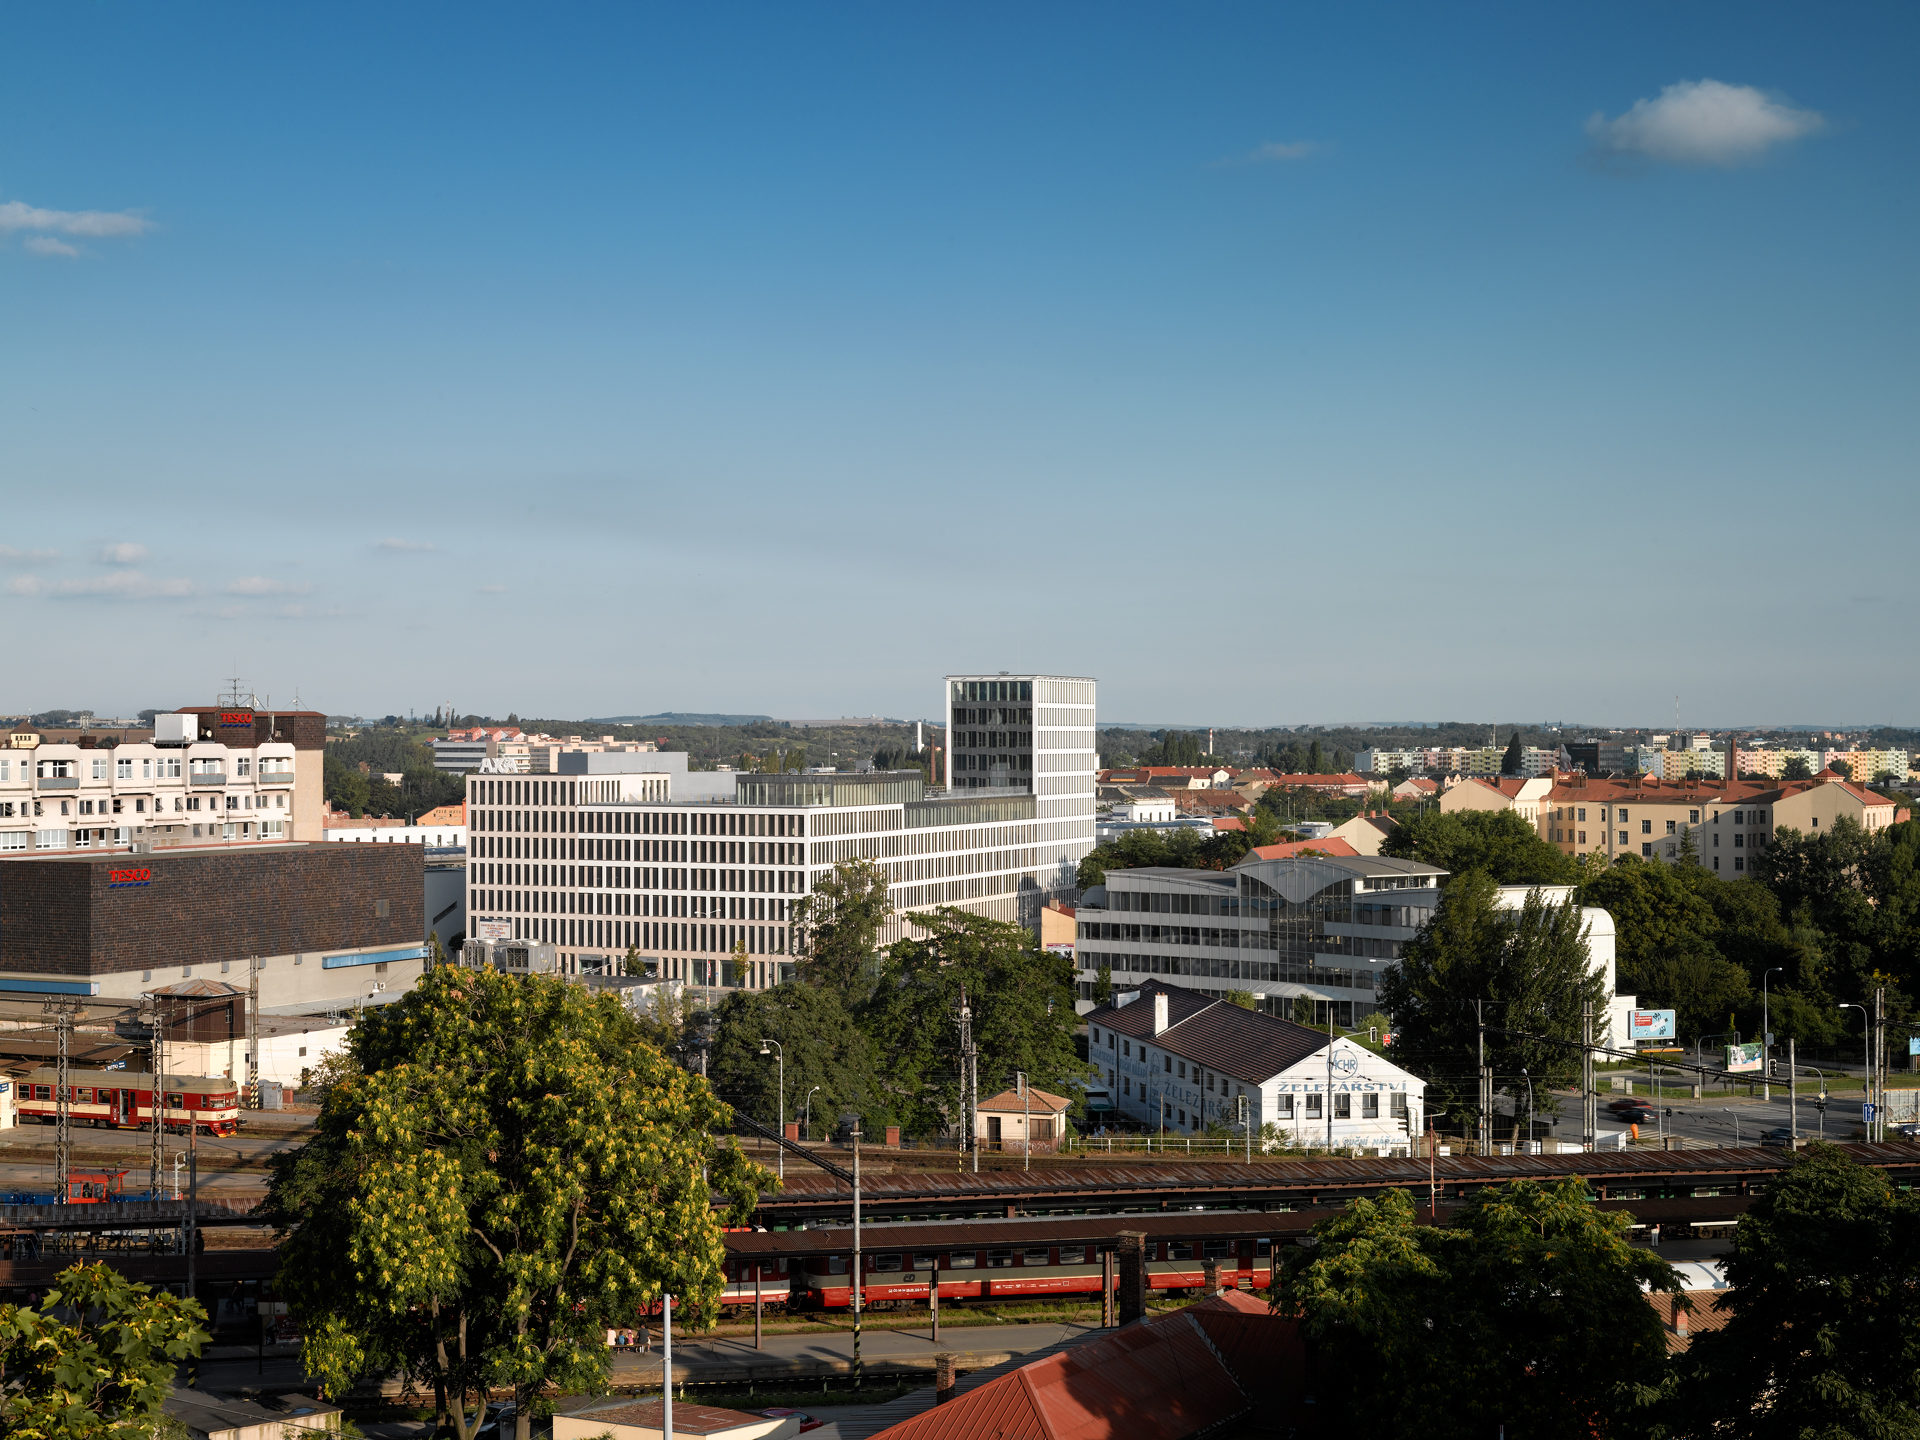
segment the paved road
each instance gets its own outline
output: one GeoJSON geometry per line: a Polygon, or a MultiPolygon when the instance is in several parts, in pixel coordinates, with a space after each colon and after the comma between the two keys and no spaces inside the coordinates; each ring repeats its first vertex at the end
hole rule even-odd
{"type": "MultiPolygon", "coordinates": [[[[1755,1146],[1763,1130],[1789,1125],[1790,1106],[1780,1091],[1772,1102],[1741,1097],[1693,1100],[1686,1089],[1675,1094],[1662,1093],[1657,1102],[1658,1122],[1640,1126],[1642,1137],[1665,1133],[1714,1144],[1755,1146]]],[[[1815,1108],[1812,1097],[1802,1093],[1798,1107],[1798,1134],[1804,1139],[1848,1140],[1857,1138],[1861,1125],[1859,1095],[1830,1098],[1824,1115],[1815,1108]]],[[[1578,1140],[1580,1129],[1578,1095],[1560,1095],[1561,1113],[1553,1133],[1562,1140],[1578,1140]]],[[[1603,1140],[1616,1135],[1625,1127],[1607,1115],[1605,1106],[1617,1096],[1602,1092],[1600,1129],[1603,1140]]],[[[1643,1084],[1636,1089],[1636,1097],[1653,1101],[1643,1084]]]]}

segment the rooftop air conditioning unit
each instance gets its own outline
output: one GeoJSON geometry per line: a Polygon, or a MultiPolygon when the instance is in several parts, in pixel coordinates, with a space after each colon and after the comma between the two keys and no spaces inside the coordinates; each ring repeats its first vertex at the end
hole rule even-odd
{"type": "Polygon", "coordinates": [[[191,714],[159,713],[154,716],[154,743],[161,745],[190,745],[198,740],[198,717],[191,714]]]}

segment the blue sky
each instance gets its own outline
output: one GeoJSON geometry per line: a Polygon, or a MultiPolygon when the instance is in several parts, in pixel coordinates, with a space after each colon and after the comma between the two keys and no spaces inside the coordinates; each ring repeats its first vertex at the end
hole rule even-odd
{"type": "Polygon", "coordinates": [[[798,715],[935,712],[945,671],[1032,668],[1098,675],[1105,718],[1231,723],[1498,716],[1664,725],[1679,694],[1687,723],[1920,722],[1920,686],[1905,649],[1914,585],[1916,12],[1910,6],[514,7],[140,7],[106,4],[0,10],[0,544],[0,624],[10,656],[0,710],[86,704],[103,712],[203,699],[236,671],[278,703],[574,716],[690,708],[798,715]]]}

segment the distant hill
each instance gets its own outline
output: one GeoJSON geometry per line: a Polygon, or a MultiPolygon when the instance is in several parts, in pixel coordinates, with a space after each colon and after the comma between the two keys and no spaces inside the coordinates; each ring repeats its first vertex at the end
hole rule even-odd
{"type": "Polygon", "coordinates": [[[771,722],[772,717],[765,715],[712,714],[684,712],[664,712],[640,716],[592,717],[581,723],[594,724],[633,725],[654,723],[705,726],[738,726],[771,722]]]}

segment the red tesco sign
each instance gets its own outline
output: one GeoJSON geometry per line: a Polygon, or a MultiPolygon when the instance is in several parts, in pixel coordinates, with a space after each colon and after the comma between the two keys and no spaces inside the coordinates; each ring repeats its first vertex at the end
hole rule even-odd
{"type": "Polygon", "coordinates": [[[219,711],[218,716],[218,725],[222,727],[246,727],[251,728],[255,723],[254,713],[250,711],[219,711]]]}
{"type": "Polygon", "coordinates": [[[108,887],[113,888],[142,887],[151,885],[151,869],[146,867],[127,869],[114,869],[109,871],[108,887]]]}

